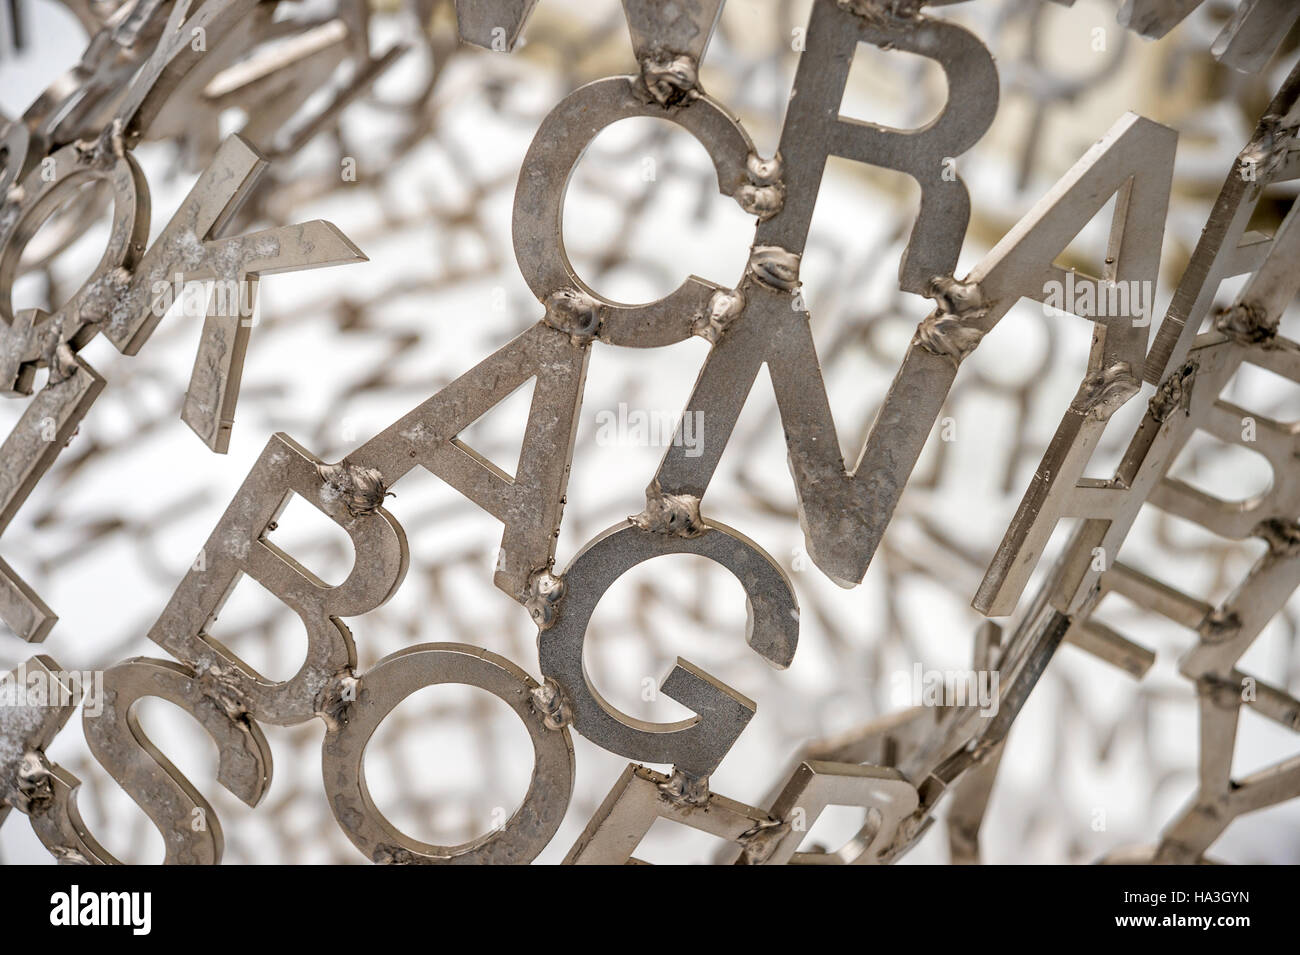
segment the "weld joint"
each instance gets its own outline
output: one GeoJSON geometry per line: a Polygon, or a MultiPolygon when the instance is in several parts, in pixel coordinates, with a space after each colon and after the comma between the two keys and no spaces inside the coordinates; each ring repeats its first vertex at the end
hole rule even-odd
{"type": "Polygon", "coordinates": [[[743,863],[750,865],[761,865],[769,859],[782,839],[790,832],[791,826],[789,822],[769,818],[760,822],[737,837],[734,841],[741,847],[743,863]]]}
{"type": "Polygon", "coordinates": [[[873,25],[882,25],[889,19],[917,19],[920,15],[920,9],[926,0],[836,0],[837,5],[843,10],[860,18],[873,25]]]}
{"type": "Polygon", "coordinates": [[[74,377],[79,368],[79,364],[73,351],[67,342],[59,342],[51,351],[47,360],[49,370],[47,386],[57,385],[74,377]]]}
{"type": "Polygon", "coordinates": [[[239,679],[233,668],[224,667],[218,664],[209,662],[201,667],[197,667],[197,684],[202,695],[213,702],[230,718],[237,721],[245,717],[248,711],[243,702],[239,679]]]}
{"type": "Polygon", "coordinates": [[[1241,631],[1242,621],[1239,614],[1234,610],[1228,610],[1221,607],[1217,607],[1208,612],[1197,628],[1198,633],[1203,643],[1210,644],[1219,644],[1233,639],[1241,631]]]}
{"type": "Polygon", "coordinates": [[[628,517],[632,523],[643,530],[685,538],[699,537],[709,530],[700,514],[700,498],[693,495],[663,493],[656,482],[647,493],[646,509],[639,514],[628,517]]]}
{"type": "Polygon", "coordinates": [[[1148,405],[1148,413],[1156,420],[1163,423],[1181,408],[1186,413],[1190,413],[1189,409],[1193,383],[1200,365],[1191,359],[1161,382],[1150,399],[1148,405]]]}
{"type": "Polygon", "coordinates": [[[752,250],[746,270],[759,282],[778,291],[794,291],[799,285],[800,254],[792,252],[778,246],[754,246],[752,250]]]}
{"type": "Polygon", "coordinates": [[[549,676],[545,682],[532,690],[530,695],[533,706],[545,728],[554,731],[559,731],[573,722],[571,708],[558,685],[549,676]]]}
{"type": "Polygon", "coordinates": [[[1131,365],[1126,362],[1117,362],[1104,369],[1090,374],[1084,380],[1070,406],[1071,411],[1103,421],[1107,420],[1119,407],[1140,390],[1140,383],[1133,373],[1131,365]]]}
{"type": "Polygon", "coordinates": [[[1283,116],[1270,112],[1261,118],[1255,134],[1238,155],[1241,167],[1254,167],[1254,181],[1261,186],[1270,182],[1277,169],[1281,166],[1294,139],[1298,127],[1294,125],[1283,125],[1283,116]]]}
{"type": "Polygon", "coordinates": [[[359,700],[361,682],[352,669],[345,668],[321,690],[316,702],[316,715],[322,719],[330,730],[335,730],[348,723],[353,705],[359,700]]]}
{"type": "Polygon", "coordinates": [[[54,798],[52,775],[49,765],[43,754],[35,750],[27,750],[22,756],[18,767],[16,791],[10,799],[12,805],[22,813],[29,816],[39,815],[52,805],[54,798]]]}
{"type": "Polygon", "coordinates": [[[1276,337],[1278,330],[1278,316],[1270,316],[1260,303],[1243,301],[1234,304],[1218,312],[1214,320],[1215,329],[1238,344],[1247,347],[1270,342],[1276,337]]]}
{"type": "Polygon", "coordinates": [[[783,166],[779,155],[769,160],[753,153],[747,157],[746,168],[748,181],[740,187],[735,198],[743,210],[758,217],[760,221],[765,221],[775,216],[782,210],[786,192],[782,177],[783,166]]]}
{"type": "Polygon", "coordinates": [[[676,54],[666,51],[651,53],[641,61],[641,84],[650,97],[661,106],[666,108],[688,105],[701,95],[698,85],[698,65],[695,59],[687,54],[676,54]]]}
{"type": "Polygon", "coordinates": [[[579,346],[589,344],[598,337],[601,325],[600,305],[594,298],[574,288],[563,288],[551,294],[545,302],[546,312],[542,320],[549,326],[570,336],[572,343],[579,346]]]}
{"type": "Polygon", "coordinates": [[[986,331],[977,323],[989,311],[978,283],[958,281],[950,276],[934,277],[927,286],[926,295],[935,301],[937,309],[919,323],[915,337],[916,342],[931,354],[948,359],[955,367],[978,346],[986,331]]]}
{"type": "Polygon", "coordinates": [[[707,806],[710,797],[708,776],[692,776],[679,769],[674,769],[672,775],[662,783],[658,784],[658,788],[664,800],[680,808],[707,806]]]}
{"type": "Polygon", "coordinates": [[[395,496],[394,492],[388,491],[381,470],[344,463],[316,466],[317,473],[328,491],[324,496],[331,500],[341,499],[352,518],[368,516],[378,510],[387,496],[395,496]]]}
{"type": "Polygon", "coordinates": [[[709,301],[706,309],[696,314],[692,327],[693,334],[703,338],[715,345],[728,327],[742,314],[745,304],[744,294],[739,290],[718,289],[714,292],[709,301]]]}
{"type": "Polygon", "coordinates": [[[558,618],[561,602],[565,592],[566,586],[562,577],[555,575],[548,570],[543,570],[535,573],[530,577],[525,606],[534,622],[541,630],[553,626],[558,618]]]}
{"type": "Polygon", "coordinates": [[[1222,709],[1229,710],[1238,708],[1242,702],[1241,688],[1233,682],[1211,674],[1206,674],[1197,679],[1196,688],[1198,696],[1209,700],[1216,706],[1222,709]]]}
{"type": "Polygon", "coordinates": [[[1300,520],[1279,518],[1270,518],[1259,523],[1252,530],[1252,535],[1263,538],[1268,545],[1270,554],[1278,558],[1293,558],[1300,555],[1300,520]]]}

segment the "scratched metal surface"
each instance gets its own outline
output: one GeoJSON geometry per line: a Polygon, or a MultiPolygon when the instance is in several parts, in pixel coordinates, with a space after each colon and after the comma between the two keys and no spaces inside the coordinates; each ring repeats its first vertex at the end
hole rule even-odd
{"type": "MultiPolygon", "coordinates": [[[[226,454],[216,457],[180,418],[203,317],[170,314],[135,357],[92,341],[83,352],[110,385],[3,534],[5,558],[60,616],[39,650],[6,633],[0,639],[0,668],[8,671],[38,651],[79,670],[161,653],[148,635],[274,432],[284,432],[322,461],[335,463],[534,323],[541,308],[515,262],[510,216],[520,164],[552,106],[585,81],[636,70],[620,6],[541,2],[514,53],[455,48],[447,9],[429,49],[407,52],[343,111],[339,129],[283,149],[237,219],[238,231],[326,218],[370,261],[264,280],[226,454]]],[[[730,860],[729,841],[787,860],[799,840],[750,837],[820,782],[792,757],[866,765],[829,803],[897,792],[908,809],[874,831],[900,830],[929,794],[890,774],[939,780],[950,731],[932,710],[883,730],[871,721],[907,711],[896,674],[991,665],[998,652],[969,604],[1089,362],[1088,326],[1021,301],[967,358],[938,407],[956,439],[943,441],[937,421],[860,587],[834,587],[807,551],[772,389],[761,374],[712,477],[704,515],[755,542],[793,582],[800,649],[784,671],[766,666],[744,647],[744,594],[735,577],[699,556],[660,557],[623,575],[599,601],[584,658],[591,684],[630,717],[662,724],[690,713],[654,690],[679,654],[758,705],[717,768],[708,752],[646,763],[707,765],[708,797],[693,779],[626,770],[628,760],[571,731],[572,756],[554,747],[539,780],[562,790],[566,764],[575,767],[571,798],[548,841],[523,825],[524,854],[544,862],[617,860],[609,835],[651,829],[636,856],[654,861],[730,860]],[[706,800],[719,810],[716,832],[654,823],[706,800]]],[[[1200,600],[1221,603],[1266,550],[1286,555],[1288,544],[1231,532],[1222,537],[1148,506],[1125,541],[1123,562],[1192,595],[1162,602],[1112,567],[1107,608],[1075,608],[1062,646],[991,761],[986,749],[937,812],[951,828],[865,851],[915,862],[968,861],[990,763],[1000,767],[979,843],[985,861],[1091,861],[1147,851],[1197,788],[1198,694],[1177,661],[1197,638],[1184,620],[1200,600]],[[1121,634],[1156,653],[1141,681],[1123,670],[1146,658],[1104,634],[1121,634]]],[[[968,274],[1126,108],[1180,131],[1156,316],[1189,260],[1223,179],[1294,58],[1283,53],[1255,75],[1213,64],[1217,11],[1208,4],[1155,45],[1125,37],[1106,3],[1065,9],[1037,3],[972,3],[934,11],[976,34],[998,60],[1002,103],[989,131],[960,161],[970,194],[970,228],[952,274],[968,274]],[[1091,49],[1099,25],[1108,49],[1091,49]]],[[[563,239],[584,283],[614,301],[646,301],[669,293],[691,272],[725,285],[747,267],[752,216],[723,194],[708,153],[683,130],[642,118],[604,134],[573,175],[563,239]]],[[[834,159],[824,180],[798,275],[843,454],[854,457],[930,304],[897,283],[918,194],[905,176],[834,159]]],[[[418,468],[381,504],[404,528],[411,566],[389,602],[350,622],[361,675],[395,652],[427,642],[479,647],[542,679],[535,621],[493,584],[502,523],[418,468]]],[[[384,722],[365,760],[371,797],[396,828],[429,845],[452,846],[500,829],[531,784],[529,724],[481,691],[444,687],[423,692],[384,722]]],[[[559,570],[605,529],[642,510],[664,445],[601,427],[641,411],[675,421],[716,338],[699,335],[656,350],[593,345],[555,558],[559,570]]],[[[254,809],[219,784],[212,746],[180,710],[146,699],[141,717],[151,736],[221,818],[225,862],[403,860],[367,832],[343,834],[330,805],[343,783],[321,784],[320,726],[262,724],[277,772],[254,809]]],[[[790,42],[812,5],[729,0],[700,72],[700,85],[741,119],[760,155],[773,155],[798,57],[790,42]]],[[[1294,601],[1275,583],[1278,610],[1244,658],[1214,665],[1250,673],[1282,694],[1273,707],[1244,707],[1232,772],[1241,777],[1295,752],[1285,695],[1297,687],[1294,601]]],[[[76,719],[48,747],[48,759],[82,780],[79,810],[103,849],[126,862],[157,860],[165,840],[91,755],[76,719]]],[[[272,681],[292,677],[306,646],[300,622],[246,578],[210,632],[272,681]]],[[[892,54],[851,75],[844,110],[906,129],[936,114],[946,95],[937,68],[892,54]]],[[[155,238],[215,149],[216,136],[179,133],[135,149],[153,193],[155,238]]],[[[330,584],[349,575],[353,545],[340,528],[299,499],[278,519],[272,540],[330,584]]],[[[1216,839],[1210,855],[1228,862],[1300,860],[1300,815],[1286,802],[1246,816],[1216,839]]],[[[1171,473],[1233,499],[1266,489],[1268,466],[1240,446],[1190,441],[1171,473]]],[[[5,114],[16,115],[79,51],[40,33],[4,59],[5,114]]],[[[107,229],[15,287],[15,307],[66,301],[98,258],[107,229]]],[[[478,453],[510,469],[529,415],[520,394],[464,435],[478,453]]],[[[1282,377],[1238,374],[1224,397],[1262,417],[1295,420],[1299,408],[1282,377]]],[[[1007,630],[1032,635],[1068,541],[1059,532],[1049,541],[1007,630]]],[[[1115,468],[1154,388],[1115,412],[1088,476],[1115,468]]],[[[32,829],[12,812],[0,831],[4,861],[49,859],[32,829]]],[[[1094,223],[1064,258],[1086,272],[1106,256],[1106,223],[1094,223]]],[[[863,824],[861,814],[825,815],[809,839],[834,849],[863,824]]],[[[521,678],[463,655],[417,659],[483,680],[521,678]]],[[[412,34],[409,14],[374,14],[371,50],[412,34]]],[[[1251,227],[1279,231],[1290,193],[1283,182],[1251,227]]],[[[1190,817],[1165,852],[1214,837],[1190,817]]],[[[675,477],[688,495],[700,458],[681,452],[675,477]]],[[[354,744],[327,757],[340,775],[360,759],[354,744]]],[[[1278,340],[1247,328],[1228,344],[1243,349],[1278,340]]],[[[7,432],[22,403],[2,403],[7,432]]],[[[702,441],[708,448],[712,406],[704,404],[702,441]]],[[[1240,281],[1218,294],[1229,305],[1240,281]]]]}

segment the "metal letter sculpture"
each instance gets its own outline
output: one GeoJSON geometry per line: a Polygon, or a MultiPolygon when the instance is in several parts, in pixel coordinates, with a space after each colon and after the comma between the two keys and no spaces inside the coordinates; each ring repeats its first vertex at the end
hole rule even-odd
{"type": "MultiPolygon", "coordinates": [[[[1239,660],[1300,584],[1296,429],[1222,397],[1238,369],[1254,364],[1300,385],[1300,347],[1279,334],[1279,319],[1300,288],[1300,229],[1293,209],[1272,238],[1247,229],[1267,186],[1300,178],[1300,68],[1285,79],[1226,180],[1153,339],[1150,333],[1178,138],[1173,129],[1128,112],[960,279],[956,274],[973,200],[952,163],[981,139],[998,114],[999,74],[982,39],[911,0],[813,0],[775,155],[761,156],[741,121],[700,85],[723,0],[622,0],[634,58],[630,73],[587,82],[564,97],[538,126],[514,189],[512,241],[520,272],[541,307],[537,323],[332,464],[283,434],[273,434],[147,635],[170,659],[129,658],[104,672],[104,707],[82,718],[91,753],[160,830],[169,863],[217,863],[224,841],[213,807],[141,731],[136,706],[154,696],[187,711],[217,744],[220,784],[252,807],[271,787],[271,753],[259,724],[324,723],[321,764],[330,809],[349,840],[373,862],[525,863],[556,836],[575,788],[574,733],[630,762],[565,858],[567,864],[627,863],[656,819],[704,830],[726,842],[716,861],[743,864],[885,863],[897,859],[925,834],[944,795],[953,861],[978,861],[978,836],[1008,732],[1063,641],[1141,678],[1155,654],[1092,616],[1106,594],[1120,594],[1192,632],[1178,672],[1195,683],[1200,715],[1200,778],[1191,802],[1152,847],[1115,858],[1196,863],[1237,815],[1300,796],[1300,756],[1239,779],[1230,774],[1241,706],[1300,731],[1300,700],[1237,669],[1239,660]],[[1092,323],[1089,362],[972,602],[985,617],[1017,617],[1007,633],[990,621],[976,635],[973,667],[997,675],[998,707],[912,708],[837,739],[809,743],[756,808],[711,791],[711,778],[756,713],[756,702],[680,657],[657,689],[695,714],[672,724],[635,719],[599,694],[583,660],[589,623],[604,594],[632,567],[668,555],[691,554],[726,567],[745,591],[749,647],[774,668],[790,667],[800,638],[800,605],[782,565],[741,532],[712,518],[704,499],[761,368],[770,376],[809,557],[841,587],[861,584],[967,359],[1020,300],[1037,301],[1092,323]],[[601,130],[631,116],[664,120],[693,134],[711,158],[719,190],[757,221],[743,274],[689,278],[664,298],[631,306],[600,296],[572,265],[564,241],[565,194],[576,166],[601,130]],[[897,288],[930,299],[853,465],[843,459],[799,274],[829,157],[906,174],[921,193],[898,267],[897,288]],[[536,756],[523,803],[493,831],[461,845],[431,845],[402,832],[380,812],[367,787],[363,756],[380,723],[413,692],[442,683],[480,687],[506,703],[524,725],[536,756]],[[416,467],[437,476],[504,525],[494,581],[536,624],[539,680],[500,654],[458,642],[409,645],[361,673],[348,620],[379,608],[402,586],[410,560],[406,533],[384,501],[416,467]],[[555,554],[592,349],[655,348],[699,336],[709,347],[682,416],[706,415],[711,437],[699,452],[675,441],[647,483],[644,509],[596,535],[562,568],[555,554]],[[1114,559],[1145,504],[1231,540],[1259,537],[1268,549],[1226,600],[1213,604],[1114,559]],[[937,63],[948,80],[948,101],[928,125],[900,131],[839,113],[858,45],[912,53],[937,63]],[[296,675],[272,681],[208,633],[214,617],[247,576],[302,620],[307,650],[296,675]],[[1269,492],[1239,507],[1167,476],[1172,462],[1197,429],[1240,445],[1240,420],[1251,414],[1274,479],[1269,492]],[[331,586],[267,537],[295,495],[343,530],[352,545],[351,572],[331,586]],[[527,382],[535,383],[523,446],[513,475],[465,442],[465,430],[527,382]],[[1112,479],[1084,477],[1109,422],[1145,383],[1156,387],[1112,479]],[[1115,208],[1103,272],[1091,276],[1055,264],[1069,244],[1113,196],[1115,208]],[[804,849],[805,830],[834,805],[863,809],[863,831],[837,850],[804,849]],[[1028,601],[1022,598],[1060,520],[1078,520],[1066,547],[1028,601]],[[1230,308],[1211,314],[1221,281],[1248,276],[1230,308]],[[1117,309],[1079,309],[1131,289],[1147,290],[1117,309]]],[[[276,0],[128,0],[105,17],[81,9],[93,37],[80,65],[3,130],[0,235],[0,381],[7,396],[31,396],[39,370],[47,376],[0,449],[0,529],[7,526],[106,386],[78,352],[100,333],[127,356],[138,353],[188,283],[214,281],[181,417],[214,452],[226,453],[251,329],[251,299],[261,275],[364,260],[343,233],[321,220],[248,232],[230,228],[270,155],[287,156],[333,122],[403,51],[371,58],[365,5],[344,2],[330,21],[273,20],[276,0]],[[112,193],[112,236],[94,275],[57,311],[12,310],[9,294],[25,248],[48,218],[96,182],[112,193]],[[149,184],[132,152],[143,139],[178,139],[203,172],[165,228],[150,242],[149,184]],[[313,89],[345,61],[352,78],[323,109],[302,118],[313,89]],[[218,117],[235,104],[250,117],[243,134],[218,141],[218,117]],[[273,34],[292,42],[244,58],[273,34]]],[[[36,655],[0,684],[0,813],[17,808],[59,862],[114,863],[77,812],[78,779],[45,755],[77,700],[31,702],[30,676],[58,684],[60,665],[36,655]]],[[[1262,70],[1300,6],[1244,0],[1212,51],[1235,69],[1262,70]]],[[[461,39],[502,53],[517,46],[534,0],[455,0],[461,39]]],[[[57,620],[36,592],[0,561],[0,618],[23,640],[42,642],[57,620]]],[[[1197,4],[1128,0],[1120,19],[1145,36],[1163,36],[1197,4]]]]}

